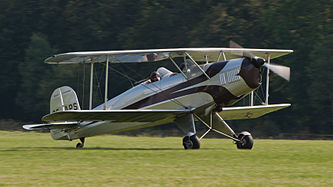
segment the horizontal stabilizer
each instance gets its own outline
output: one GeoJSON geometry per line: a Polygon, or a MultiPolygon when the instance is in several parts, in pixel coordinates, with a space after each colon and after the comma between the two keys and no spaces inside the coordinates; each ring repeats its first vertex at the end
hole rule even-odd
{"type": "Polygon", "coordinates": [[[68,111],[61,111],[46,115],[41,119],[46,122],[63,121],[102,121],[123,122],[151,122],[160,120],[165,119],[171,119],[184,114],[192,111],[190,110],[72,110],[68,111]]]}
{"type": "Polygon", "coordinates": [[[224,107],[222,111],[220,112],[219,113],[224,120],[229,120],[246,119],[257,118],[262,116],[266,114],[291,106],[291,104],[274,104],[270,105],[260,105],[254,106],[234,107],[224,107]]]}
{"type": "Polygon", "coordinates": [[[71,128],[76,127],[80,124],[77,122],[63,122],[59,123],[51,123],[41,124],[37,124],[23,125],[23,128],[27,130],[39,130],[52,129],[56,129],[71,128]]]}

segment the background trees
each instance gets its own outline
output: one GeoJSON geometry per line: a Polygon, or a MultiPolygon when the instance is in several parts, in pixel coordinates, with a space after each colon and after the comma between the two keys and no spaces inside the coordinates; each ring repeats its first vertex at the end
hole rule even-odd
{"type": "MultiPolygon", "coordinates": [[[[87,106],[87,97],[83,91],[88,89],[88,79],[84,77],[84,72],[89,72],[86,66],[48,66],[42,63],[44,58],[55,53],[80,50],[98,50],[185,47],[227,47],[230,38],[246,47],[294,49],[294,53],[276,60],[277,63],[292,67],[291,80],[289,84],[273,74],[271,81],[271,103],[288,102],[293,104],[292,108],[256,120],[233,122],[257,130],[258,134],[277,135],[281,132],[292,132],[323,133],[328,134],[333,132],[332,119],[333,108],[331,55],[333,47],[332,1],[289,0],[277,1],[249,0],[241,2],[232,0],[224,1],[211,0],[205,1],[197,0],[183,1],[169,0],[160,2],[147,0],[130,1],[126,0],[88,0],[84,1],[74,0],[33,0],[23,1],[14,0],[1,2],[0,21],[0,81],[2,104],[0,111],[0,118],[39,122],[40,116],[48,112],[49,96],[54,88],[67,84],[76,90],[83,106],[87,106]]],[[[112,65],[110,96],[115,96],[131,86],[135,80],[144,79],[157,64],[152,66],[134,65],[112,65]],[[121,74],[129,74],[134,80],[124,78],[121,74]]],[[[96,67],[96,81],[102,84],[103,67],[96,67]]],[[[95,101],[103,98],[99,93],[103,87],[95,85],[95,101]]]]}

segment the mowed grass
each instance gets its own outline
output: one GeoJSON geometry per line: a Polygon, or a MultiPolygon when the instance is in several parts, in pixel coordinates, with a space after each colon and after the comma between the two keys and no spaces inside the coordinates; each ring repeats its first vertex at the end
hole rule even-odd
{"type": "Polygon", "coordinates": [[[333,141],[273,140],[256,140],[253,150],[237,150],[230,139],[202,139],[200,150],[183,150],[181,143],[181,137],[159,138],[148,137],[102,136],[87,138],[85,148],[78,150],[74,148],[78,141],[53,141],[49,134],[26,132],[8,132],[0,131],[0,186],[12,185],[17,186],[135,186],[256,186],[333,186],[333,141]]]}

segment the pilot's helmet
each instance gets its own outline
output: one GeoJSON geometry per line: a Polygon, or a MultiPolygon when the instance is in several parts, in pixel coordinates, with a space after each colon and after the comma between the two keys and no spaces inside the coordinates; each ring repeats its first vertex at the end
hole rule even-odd
{"type": "Polygon", "coordinates": [[[153,82],[160,80],[161,77],[159,73],[155,71],[153,72],[152,72],[150,76],[150,80],[153,82]]]}

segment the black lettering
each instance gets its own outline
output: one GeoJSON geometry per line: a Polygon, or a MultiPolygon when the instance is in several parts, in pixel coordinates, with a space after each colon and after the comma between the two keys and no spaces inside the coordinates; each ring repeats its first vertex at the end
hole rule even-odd
{"type": "Polygon", "coordinates": [[[69,110],[72,110],[73,108],[72,104],[69,104],[69,110]]]}
{"type": "Polygon", "coordinates": [[[78,110],[78,108],[77,103],[73,103],[74,110],[78,110]]]}

